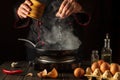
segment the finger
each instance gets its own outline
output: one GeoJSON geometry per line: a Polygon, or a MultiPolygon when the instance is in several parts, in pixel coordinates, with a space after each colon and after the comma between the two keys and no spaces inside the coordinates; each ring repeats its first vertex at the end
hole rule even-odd
{"type": "Polygon", "coordinates": [[[27,16],[30,12],[30,11],[25,8],[23,3],[19,8],[18,7],[17,14],[20,16],[24,15],[23,14],[27,16]]]}
{"type": "Polygon", "coordinates": [[[23,13],[21,13],[21,15],[23,18],[27,18],[27,15],[23,13]]]}
{"type": "Polygon", "coordinates": [[[65,15],[67,16],[71,15],[74,9],[74,7],[72,6],[66,11],[65,15]]]}
{"type": "Polygon", "coordinates": [[[29,0],[25,0],[25,2],[23,2],[29,6],[33,5],[33,3],[29,0]]]}
{"type": "Polygon", "coordinates": [[[21,8],[20,11],[25,14],[27,15],[31,12],[26,10],[27,9],[21,8]]]}
{"type": "Polygon", "coordinates": [[[66,12],[70,9],[71,5],[69,2],[68,2],[63,9],[61,13],[62,18],[63,17],[66,16],[66,12]]]}
{"type": "Polygon", "coordinates": [[[60,15],[57,11],[56,16],[57,17],[58,17],[59,19],[60,15]]]}
{"type": "Polygon", "coordinates": [[[70,6],[68,10],[67,8],[66,15],[68,15],[69,13],[73,13],[74,9],[76,5],[74,1],[73,3],[73,0],[72,0],[70,4],[70,6]]]}
{"type": "Polygon", "coordinates": [[[67,3],[69,1],[65,0],[64,0],[61,5],[58,12],[60,15],[63,9],[67,3]]]}
{"type": "Polygon", "coordinates": [[[20,7],[23,9],[27,10],[25,11],[30,11],[31,9],[27,4],[23,3],[20,7]]]}
{"type": "Polygon", "coordinates": [[[27,15],[25,14],[23,13],[25,12],[19,11],[18,12],[19,17],[23,18],[27,18],[27,15]]]}
{"type": "Polygon", "coordinates": [[[75,1],[76,0],[67,0],[71,3],[75,1]]]}

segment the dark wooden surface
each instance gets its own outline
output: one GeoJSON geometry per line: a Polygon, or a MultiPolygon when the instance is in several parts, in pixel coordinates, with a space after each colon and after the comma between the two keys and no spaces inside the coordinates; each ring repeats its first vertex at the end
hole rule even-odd
{"type": "Polygon", "coordinates": [[[11,65],[12,62],[6,62],[1,65],[0,66],[0,80],[87,80],[85,79],[75,78],[73,74],[74,73],[59,73],[58,71],[59,75],[56,79],[47,78],[41,79],[37,76],[37,72],[40,72],[35,70],[34,69],[33,67],[28,65],[28,62],[24,61],[22,61],[17,63],[20,63],[18,65],[20,66],[17,68],[12,68],[11,65]],[[25,72],[19,74],[9,75],[3,73],[2,70],[3,68],[11,70],[16,69],[21,69],[25,72]],[[29,73],[29,72],[33,73],[33,74],[32,78],[31,76],[27,76],[25,75],[29,73]]]}

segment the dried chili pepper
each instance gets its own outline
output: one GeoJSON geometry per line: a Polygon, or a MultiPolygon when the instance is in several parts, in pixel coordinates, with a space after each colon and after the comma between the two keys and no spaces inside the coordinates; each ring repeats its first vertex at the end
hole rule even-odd
{"type": "Polygon", "coordinates": [[[13,74],[19,74],[23,72],[23,70],[12,70],[2,69],[2,71],[3,73],[12,75],[13,74]]]}

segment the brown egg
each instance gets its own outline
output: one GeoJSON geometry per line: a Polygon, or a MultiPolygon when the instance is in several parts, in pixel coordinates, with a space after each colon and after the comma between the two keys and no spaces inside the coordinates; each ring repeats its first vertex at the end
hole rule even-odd
{"type": "Polygon", "coordinates": [[[74,75],[76,78],[80,78],[80,77],[84,76],[85,72],[84,69],[79,67],[80,68],[75,68],[74,71],[74,75]]]}
{"type": "Polygon", "coordinates": [[[100,67],[98,63],[97,62],[93,62],[95,63],[92,63],[91,68],[92,71],[94,72],[95,69],[100,67]]]}
{"type": "Polygon", "coordinates": [[[110,70],[113,76],[116,72],[120,72],[119,64],[115,63],[111,63],[110,68],[110,70]]]}
{"type": "Polygon", "coordinates": [[[104,62],[100,65],[100,69],[103,74],[106,70],[110,70],[110,65],[108,64],[110,63],[104,62]]]}
{"type": "Polygon", "coordinates": [[[102,60],[98,60],[98,62],[99,66],[105,61],[101,59],[102,60]]]}

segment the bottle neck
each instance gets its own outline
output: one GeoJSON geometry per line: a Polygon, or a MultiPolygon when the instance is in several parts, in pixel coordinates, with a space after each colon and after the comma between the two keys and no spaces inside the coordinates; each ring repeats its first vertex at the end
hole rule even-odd
{"type": "Polygon", "coordinates": [[[110,48],[110,40],[109,39],[105,39],[104,42],[104,47],[106,48],[110,48]]]}

